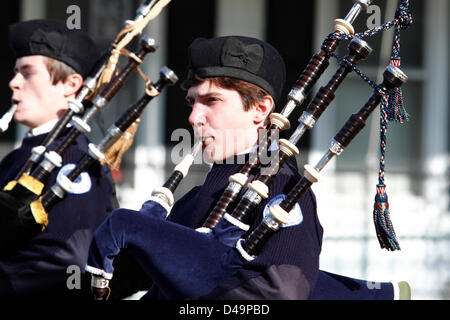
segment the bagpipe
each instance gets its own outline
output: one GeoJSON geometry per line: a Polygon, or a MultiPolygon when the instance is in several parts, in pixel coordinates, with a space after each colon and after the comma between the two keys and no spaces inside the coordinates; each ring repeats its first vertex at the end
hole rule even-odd
{"type": "Polygon", "coordinates": [[[69,100],[69,107],[63,116],[46,136],[42,144],[34,148],[31,155],[14,180],[9,182],[0,193],[0,205],[1,209],[0,224],[3,228],[0,238],[0,256],[5,256],[17,250],[47,226],[49,218],[47,213],[56,202],[64,198],[65,194],[71,192],[77,177],[95,161],[107,162],[111,160],[104,155],[111,150],[127,130],[137,123],[145,107],[154,97],[158,96],[165,86],[174,84],[178,79],[174,72],[165,66],[161,71],[159,80],[153,84],[138,68],[147,54],[155,51],[157,47],[155,40],[144,35],[139,44],[139,49],[135,52],[130,52],[125,48],[131,40],[141,33],[145,26],[160,13],[171,0],[146,0],[141,5],[134,20],[128,21],[111,46],[94,66],[75,99],[69,100]],[[99,145],[90,144],[88,154],[77,164],[73,170],[64,175],[58,175],[57,183],[44,194],[43,192],[49,177],[57,168],[61,167],[63,155],[81,134],[90,132],[90,122],[111,100],[124,85],[131,74],[137,70],[146,82],[144,95],[137,103],[129,107],[111,127],[99,145]],[[128,63],[119,71],[119,57],[124,54],[128,59],[128,63]],[[51,149],[52,144],[59,136],[63,139],[51,149]],[[61,137],[63,130],[68,130],[68,133],[61,137]]]}
{"type": "Polygon", "coordinates": [[[11,105],[7,112],[0,118],[0,133],[1,133],[5,132],[8,128],[10,123],[17,108],[17,106],[18,105],[15,104],[11,105]]]}
{"type": "MultiPolygon", "coordinates": [[[[260,148],[253,152],[244,167],[236,174],[230,177],[230,184],[208,218],[203,225],[204,228],[213,228],[223,216],[229,204],[235,201],[238,195],[247,181],[250,171],[259,165],[259,159],[267,152],[267,148],[271,143],[271,136],[277,136],[280,130],[286,130],[290,128],[290,124],[288,118],[295,108],[301,105],[306,98],[308,93],[329,65],[329,60],[335,50],[340,42],[340,38],[336,36],[331,36],[326,38],[322,44],[320,51],[313,56],[288,94],[288,100],[280,113],[272,113],[270,116],[271,123],[267,131],[270,134],[263,134],[260,144],[260,148]]],[[[352,24],[362,9],[367,7],[370,1],[357,1],[344,19],[336,19],[334,23],[335,31],[332,35],[353,34],[354,32],[352,24]]],[[[324,99],[328,99],[326,94],[333,95],[332,90],[335,90],[348,72],[348,68],[345,66],[340,70],[340,74],[336,77],[334,86],[330,83],[327,92],[323,92],[316,97],[317,102],[324,99]]],[[[361,52],[352,52],[348,58],[356,63],[360,59],[369,54],[371,49],[368,47],[369,52],[364,52],[363,48],[366,44],[355,42],[350,50],[361,50],[361,52]]],[[[305,112],[299,120],[305,126],[302,128],[311,128],[315,121],[313,116],[305,112]]],[[[301,136],[302,132],[297,132],[298,138],[301,136]]]]}
{"type": "MultiPolygon", "coordinates": [[[[41,160],[46,150],[49,146],[62,132],[71,121],[75,115],[84,113],[87,108],[92,109],[92,101],[106,84],[110,83],[113,75],[118,72],[119,57],[123,54],[131,59],[135,59],[136,65],[131,67],[128,72],[135,70],[141,62],[146,53],[140,59],[137,53],[130,53],[125,48],[133,38],[140,34],[148,23],[157,16],[171,0],[145,0],[137,10],[137,14],[134,19],[126,22],[126,26],[119,33],[114,41],[99,60],[95,64],[90,73],[83,82],[83,86],[75,99],[68,99],[68,109],[48,134],[40,146],[33,148],[31,156],[17,175],[15,180],[18,180],[24,173],[29,175],[34,166],[41,160]]],[[[111,90],[109,100],[113,97],[124,83],[129,74],[124,71],[128,68],[124,68],[121,80],[116,82],[116,87],[115,91],[111,90]]],[[[149,50],[152,52],[157,50],[153,39],[148,39],[149,50]]],[[[101,104],[96,107],[102,108],[108,100],[102,101],[99,99],[97,102],[101,104]]]]}
{"type": "MultiPolygon", "coordinates": [[[[346,18],[335,20],[335,31],[326,38],[319,52],[314,55],[288,95],[288,101],[280,114],[271,114],[271,123],[262,144],[250,154],[247,162],[237,174],[231,175],[222,195],[202,226],[196,230],[166,219],[171,209],[172,197],[152,198],[144,203],[140,210],[116,209],[95,232],[85,270],[92,275],[91,286],[98,299],[104,298],[114,273],[113,260],[124,247],[136,258],[143,268],[168,299],[196,299],[206,296],[223,281],[232,276],[249,262],[256,260],[267,242],[291,219],[291,211],[311,185],[319,180],[320,172],[331,159],[343,151],[363,128],[368,117],[379,105],[382,122],[387,119],[388,100],[398,100],[400,86],[408,79],[399,67],[399,43],[396,35],[394,62],[385,69],[382,83],[375,84],[356,67],[356,63],[369,55],[372,48],[362,39],[395,26],[395,32],[406,29],[412,21],[409,11],[409,1],[402,1],[394,20],[379,27],[355,35],[352,24],[362,9],[369,5],[371,1],[356,1],[346,18]],[[289,193],[267,207],[268,214],[252,229],[253,212],[267,196],[271,181],[288,158],[298,154],[297,143],[305,131],[311,129],[333,99],[337,89],[350,71],[354,71],[375,90],[361,109],[350,117],[332,140],[326,153],[315,166],[306,165],[302,177],[289,193]],[[337,57],[341,64],[330,81],[320,89],[299,119],[300,124],[288,140],[282,138],[278,142],[279,148],[270,166],[263,166],[260,162],[261,154],[267,151],[272,142],[272,132],[290,128],[288,117],[295,107],[301,104],[309,91],[327,67],[331,56],[337,57]],[[342,60],[334,52],[340,41],[345,39],[352,40],[349,45],[349,53],[342,60]],[[251,169],[261,167],[260,175],[250,183],[247,183],[251,169]],[[232,211],[228,210],[243,192],[243,196],[232,211]]],[[[378,290],[371,290],[369,281],[351,278],[319,270],[316,285],[310,294],[309,299],[394,299],[398,293],[394,283],[388,282],[379,283],[378,290]]],[[[380,246],[389,250],[398,250],[399,246],[387,210],[386,197],[378,195],[374,213],[374,219],[380,246]]],[[[409,291],[409,286],[402,282],[400,287],[409,291]]],[[[384,191],[381,186],[376,186],[380,193],[384,191]]]]}

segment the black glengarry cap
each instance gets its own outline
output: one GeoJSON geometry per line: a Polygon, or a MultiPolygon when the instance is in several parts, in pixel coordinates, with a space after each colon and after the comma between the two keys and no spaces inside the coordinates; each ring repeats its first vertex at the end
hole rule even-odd
{"type": "Polygon", "coordinates": [[[285,81],[286,73],[286,69],[284,61],[278,51],[272,46],[265,42],[255,38],[240,36],[227,36],[208,39],[202,38],[198,38],[193,41],[188,50],[189,69],[188,74],[188,78],[183,85],[185,88],[197,76],[201,78],[222,77],[229,77],[243,80],[256,85],[267,91],[276,101],[280,98],[285,81]]]}
{"type": "Polygon", "coordinates": [[[78,29],[68,29],[65,22],[56,20],[46,19],[36,19],[17,23],[9,26],[9,42],[17,58],[34,55],[41,55],[56,59],[67,64],[84,77],[88,75],[95,63],[100,57],[100,52],[93,40],[83,31],[78,29]]]}

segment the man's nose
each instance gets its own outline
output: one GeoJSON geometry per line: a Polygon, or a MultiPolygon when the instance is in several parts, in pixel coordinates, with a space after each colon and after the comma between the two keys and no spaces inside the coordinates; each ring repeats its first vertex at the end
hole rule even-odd
{"type": "Polygon", "coordinates": [[[192,126],[199,127],[200,127],[206,123],[206,118],[205,113],[201,105],[197,103],[196,103],[192,106],[192,110],[189,117],[189,122],[192,126]]]}
{"type": "Polygon", "coordinates": [[[20,87],[21,79],[21,75],[18,73],[16,73],[12,79],[11,79],[9,83],[9,87],[12,89],[16,89],[20,87]]]}

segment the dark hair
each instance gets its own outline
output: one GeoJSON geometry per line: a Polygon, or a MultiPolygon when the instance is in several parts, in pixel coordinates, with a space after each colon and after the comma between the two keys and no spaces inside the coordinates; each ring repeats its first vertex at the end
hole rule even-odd
{"type": "Polygon", "coordinates": [[[50,75],[52,80],[52,84],[54,85],[61,81],[65,83],[65,81],[69,75],[77,73],[73,68],[62,62],[58,60],[48,57],[44,57],[44,62],[50,75]]]}
{"type": "Polygon", "coordinates": [[[241,98],[245,111],[249,111],[251,107],[258,103],[262,102],[265,96],[270,95],[266,91],[258,86],[243,80],[233,78],[229,77],[220,77],[202,78],[196,77],[195,80],[190,80],[183,85],[183,89],[188,90],[190,87],[198,85],[205,81],[209,81],[213,84],[219,87],[224,89],[228,89],[237,91],[241,98]]]}

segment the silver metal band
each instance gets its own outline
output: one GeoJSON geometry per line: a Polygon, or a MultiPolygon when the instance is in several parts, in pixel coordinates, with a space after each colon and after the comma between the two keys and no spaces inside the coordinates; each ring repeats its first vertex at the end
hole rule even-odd
{"type": "Polygon", "coordinates": [[[239,193],[242,188],[243,187],[239,184],[235,182],[230,182],[227,187],[226,189],[227,191],[231,191],[234,195],[235,194],[239,193]]]}
{"type": "Polygon", "coordinates": [[[105,278],[94,275],[92,275],[91,282],[91,286],[95,288],[107,288],[109,284],[109,280],[105,279],[105,278]]]}
{"type": "Polygon", "coordinates": [[[344,150],[344,146],[343,148],[342,145],[335,140],[333,138],[329,143],[328,148],[330,152],[336,155],[340,155],[344,150]]]}
{"type": "Polygon", "coordinates": [[[280,228],[280,224],[276,218],[270,213],[268,214],[267,214],[263,220],[263,223],[267,226],[274,231],[276,231],[280,228]]]}
{"type": "Polygon", "coordinates": [[[316,122],[313,116],[307,112],[305,110],[300,117],[299,120],[299,122],[303,123],[304,125],[310,129],[314,126],[316,122]]]}
{"type": "Polygon", "coordinates": [[[250,189],[248,189],[245,194],[244,197],[245,198],[253,203],[260,203],[262,201],[262,197],[254,190],[250,189]]]}

